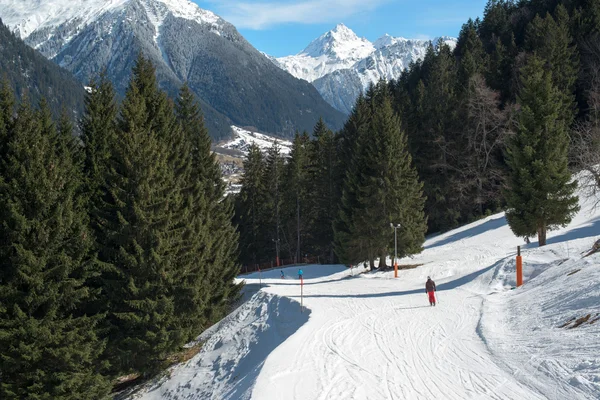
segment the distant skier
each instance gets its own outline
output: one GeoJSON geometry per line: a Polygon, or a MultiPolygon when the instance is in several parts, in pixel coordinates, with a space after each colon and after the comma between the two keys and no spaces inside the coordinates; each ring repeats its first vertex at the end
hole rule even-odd
{"type": "Polygon", "coordinates": [[[436,288],[435,282],[428,276],[427,278],[426,287],[426,294],[427,292],[429,298],[430,306],[435,306],[436,304],[435,294],[436,288]]]}
{"type": "Polygon", "coordinates": [[[299,269],[298,272],[298,278],[301,279],[302,279],[303,275],[303,273],[302,269],[299,269]]]}
{"type": "Polygon", "coordinates": [[[285,276],[283,270],[281,270],[281,279],[285,279],[285,276]]]}

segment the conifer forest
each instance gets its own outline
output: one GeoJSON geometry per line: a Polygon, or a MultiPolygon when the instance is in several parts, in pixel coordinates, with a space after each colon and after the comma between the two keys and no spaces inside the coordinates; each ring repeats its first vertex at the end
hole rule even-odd
{"type": "Polygon", "coordinates": [[[600,184],[600,2],[596,0],[489,0],[482,19],[465,21],[453,51],[443,41],[429,47],[423,60],[413,63],[395,80],[377,82],[359,97],[342,130],[334,131],[321,119],[310,132],[296,132],[290,155],[283,155],[277,142],[266,152],[253,145],[244,160],[240,192],[228,195],[197,98],[185,84],[174,99],[158,86],[154,64],[141,53],[132,71],[124,98],[118,97],[109,79],[102,72],[90,84],[76,119],[71,110],[56,111],[56,100],[16,89],[8,74],[0,73],[0,399],[107,399],[120,376],[150,377],[165,369],[190,341],[227,315],[239,301],[242,286],[233,280],[242,272],[291,263],[357,264],[384,269],[393,267],[385,259],[394,253],[394,233],[389,224],[398,224],[398,257],[421,253],[426,235],[440,233],[504,210],[513,234],[524,238],[535,237],[544,246],[547,232],[566,225],[578,210],[574,173],[588,170],[586,186],[596,192],[600,184]]]}

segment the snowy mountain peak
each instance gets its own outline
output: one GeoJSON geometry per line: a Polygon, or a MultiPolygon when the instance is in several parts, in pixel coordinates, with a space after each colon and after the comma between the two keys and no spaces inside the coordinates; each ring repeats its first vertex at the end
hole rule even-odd
{"type": "MultiPolygon", "coordinates": [[[[373,43],[364,38],[359,38],[351,29],[340,23],[335,28],[311,42],[307,48],[297,55],[272,59],[276,65],[298,78],[312,82],[324,99],[340,111],[349,113],[354,105],[356,97],[371,84],[382,79],[390,80],[397,78],[410,63],[423,58],[431,41],[422,39],[406,39],[385,34],[373,43]]],[[[432,41],[434,45],[441,41],[446,43],[453,49],[456,44],[456,39],[444,36],[432,41]]]]}
{"type": "Polygon", "coordinates": [[[328,32],[329,35],[339,38],[339,40],[359,40],[358,36],[352,30],[342,23],[341,23],[337,25],[336,24],[335,28],[328,32]]]}
{"type": "Polygon", "coordinates": [[[117,11],[132,3],[137,3],[141,5],[153,15],[152,19],[158,23],[164,19],[166,15],[171,14],[176,17],[192,20],[203,24],[220,25],[221,20],[218,16],[211,12],[200,8],[189,0],[52,0],[48,1],[36,0],[0,0],[0,17],[7,26],[23,39],[27,38],[35,32],[47,29],[51,31],[65,24],[70,28],[74,26],[81,27],[91,23],[97,20],[107,13],[117,11]]]}
{"type": "Polygon", "coordinates": [[[314,57],[328,56],[340,60],[361,58],[367,55],[374,50],[372,43],[364,38],[360,38],[350,29],[343,24],[338,24],[335,28],[324,34],[309,44],[299,55],[314,57]]]}
{"type": "Polygon", "coordinates": [[[407,39],[400,37],[393,37],[386,33],[381,37],[374,42],[373,44],[376,49],[383,49],[381,48],[392,46],[400,42],[405,42],[408,40],[407,39]]]}

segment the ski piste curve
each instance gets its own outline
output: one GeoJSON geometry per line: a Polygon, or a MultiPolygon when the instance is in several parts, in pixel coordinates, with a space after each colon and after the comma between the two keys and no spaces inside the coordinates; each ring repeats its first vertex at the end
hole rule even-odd
{"type": "Polygon", "coordinates": [[[351,271],[343,266],[304,266],[304,313],[300,313],[300,287],[296,267],[283,268],[287,279],[281,280],[281,268],[262,272],[262,288],[258,273],[238,277],[246,282],[245,303],[224,320],[204,333],[198,340],[206,341],[201,352],[187,363],[173,368],[167,375],[138,392],[133,398],[154,399],[249,399],[272,400],[401,399],[600,399],[600,323],[569,330],[558,327],[572,316],[598,309],[600,302],[600,256],[595,254],[583,260],[579,253],[588,249],[600,235],[600,212],[582,199],[582,209],[568,226],[550,234],[548,247],[538,248],[536,242],[523,246],[525,285],[513,291],[516,245],[524,245],[522,238],[515,238],[501,213],[426,240],[422,254],[402,260],[400,264],[424,264],[414,269],[401,270],[398,279],[393,279],[393,271],[366,273],[361,265],[351,271]],[[424,286],[427,275],[434,279],[442,302],[430,308],[424,286]],[[577,268],[583,272],[566,276],[577,268]]]}

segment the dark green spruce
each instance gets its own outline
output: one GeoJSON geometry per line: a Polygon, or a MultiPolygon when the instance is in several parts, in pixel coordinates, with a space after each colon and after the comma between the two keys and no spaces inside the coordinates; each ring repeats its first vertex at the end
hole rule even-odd
{"type": "Polygon", "coordinates": [[[243,264],[256,264],[266,260],[267,254],[267,241],[268,237],[263,228],[265,219],[266,189],[264,186],[264,179],[265,161],[263,156],[259,147],[252,143],[244,162],[244,173],[241,181],[242,187],[237,199],[235,221],[238,227],[240,234],[240,259],[243,264]]]}
{"type": "Polygon", "coordinates": [[[507,161],[510,168],[509,187],[505,192],[508,208],[506,215],[511,228],[516,236],[532,236],[537,234],[540,247],[546,244],[546,231],[569,224],[572,217],[579,209],[578,200],[574,193],[577,183],[571,180],[571,174],[568,168],[568,158],[569,138],[567,132],[567,125],[561,105],[562,93],[552,84],[552,73],[544,69],[543,60],[533,55],[521,72],[522,88],[518,97],[518,102],[521,107],[516,134],[511,139],[507,152],[507,161]]]}
{"type": "MultiPolygon", "coordinates": [[[[2,157],[2,177],[0,181],[0,208],[3,222],[0,226],[0,332],[0,398],[5,399],[98,399],[108,393],[109,385],[99,373],[99,357],[105,345],[95,334],[99,317],[85,315],[86,304],[94,293],[87,286],[87,281],[98,273],[90,261],[92,236],[88,230],[87,214],[81,192],[81,176],[68,145],[72,139],[70,129],[62,122],[58,131],[51,119],[49,107],[43,101],[39,112],[33,111],[25,98],[19,107],[16,119],[7,121],[2,116],[3,126],[8,122],[2,157]]],[[[2,105],[11,103],[4,92],[2,105]]]]}

